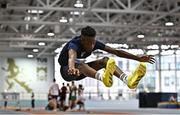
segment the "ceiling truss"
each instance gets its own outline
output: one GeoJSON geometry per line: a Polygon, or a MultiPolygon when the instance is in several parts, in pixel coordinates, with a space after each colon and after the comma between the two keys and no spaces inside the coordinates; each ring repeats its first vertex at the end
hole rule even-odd
{"type": "MultiPolygon", "coordinates": [[[[15,48],[20,49],[19,52],[26,51],[26,49],[39,48],[40,52],[36,55],[40,57],[41,56],[46,53],[53,54],[54,50],[59,47],[64,43],[71,39],[74,35],[79,35],[81,28],[87,25],[91,26],[95,28],[97,32],[97,39],[104,41],[102,42],[121,43],[125,43],[131,45],[131,46],[140,44],[140,48],[144,48],[148,45],[157,44],[180,44],[179,34],[180,24],[180,0],[113,0],[82,0],[84,7],[82,8],[75,8],[74,5],[76,1],[68,0],[25,0],[27,1],[19,0],[2,0],[0,2],[1,6],[0,11],[0,43],[6,43],[8,51],[12,52],[15,48]],[[163,24],[168,21],[173,21],[176,26],[168,27],[163,24]],[[47,43],[47,46],[41,47],[36,44],[40,41],[43,41],[47,43]],[[144,39],[139,39],[135,36],[140,33],[144,33],[145,37],[144,39]],[[54,38],[47,36],[48,31],[53,31],[55,34],[54,38]],[[68,21],[67,23],[62,23],[58,21],[64,16],[68,21]],[[32,10],[42,11],[42,13],[31,13],[32,10]],[[21,43],[26,45],[18,45],[21,43]],[[80,14],[75,14],[77,12],[80,14]]],[[[5,48],[1,48],[0,52],[6,52],[5,48]]]]}

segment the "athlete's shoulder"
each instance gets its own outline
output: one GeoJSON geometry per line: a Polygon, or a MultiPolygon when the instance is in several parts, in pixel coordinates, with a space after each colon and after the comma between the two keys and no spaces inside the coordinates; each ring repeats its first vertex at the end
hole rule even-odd
{"type": "Polygon", "coordinates": [[[80,45],[80,36],[75,36],[77,37],[71,38],[73,39],[69,41],[69,44],[72,45],[72,44],[76,45],[80,45]]]}
{"type": "Polygon", "coordinates": [[[96,40],[96,43],[99,44],[104,44],[102,41],[96,40]]]}
{"type": "Polygon", "coordinates": [[[71,42],[76,42],[80,41],[80,36],[76,36],[72,38],[73,39],[69,41],[71,42]]]}
{"type": "Polygon", "coordinates": [[[73,38],[67,43],[66,48],[66,49],[70,49],[79,50],[79,49],[81,46],[80,42],[80,38],[81,37],[77,36],[73,38]]]}
{"type": "Polygon", "coordinates": [[[95,49],[104,49],[105,48],[105,44],[102,42],[98,40],[96,40],[95,49]]]}

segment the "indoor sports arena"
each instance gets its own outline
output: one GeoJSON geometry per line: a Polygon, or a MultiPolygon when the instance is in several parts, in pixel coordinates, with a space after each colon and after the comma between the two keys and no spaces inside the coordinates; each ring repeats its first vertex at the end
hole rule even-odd
{"type": "Polygon", "coordinates": [[[180,18],[180,0],[0,0],[0,114],[21,114],[25,115],[50,114],[66,114],[70,115],[75,114],[101,114],[140,115],[151,114],[162,115],[166,114],[171,115],[180,115],[180,18]]]}

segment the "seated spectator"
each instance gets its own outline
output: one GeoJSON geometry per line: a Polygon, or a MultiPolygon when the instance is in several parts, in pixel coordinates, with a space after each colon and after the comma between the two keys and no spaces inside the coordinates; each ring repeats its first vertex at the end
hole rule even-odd
{"type": "Polygon", "coordinates": [[[169,99],[170,102],[177,102],[177,100],[172,94],[169,99]]]}
{"type": "Polygon", "coordinates": [[[55,100],[54,98],[50,100],[49,99],[48,104],[45,109],[47,110],[51,110],[56,111],[57,109],[57,105],[56,98],[55,100]]]}
{"type": "Polygon", "coordinates": [[[85,97],[84,99],[83,95],[79,95],[76,103],[77,103],[78,106],[79,104],[79,110],[85,110],[85,97]]]}

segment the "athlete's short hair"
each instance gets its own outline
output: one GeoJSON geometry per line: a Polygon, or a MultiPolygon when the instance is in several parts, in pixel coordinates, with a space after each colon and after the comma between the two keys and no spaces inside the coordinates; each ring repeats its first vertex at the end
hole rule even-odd
{"type": "Polygon", "coordinates": [[[81,35],[91,37],[95,37],[96,36],[96,32],[95,29],[89,26],[85,26],[87,27],[82,28],[81,33],[81,35]]]}

